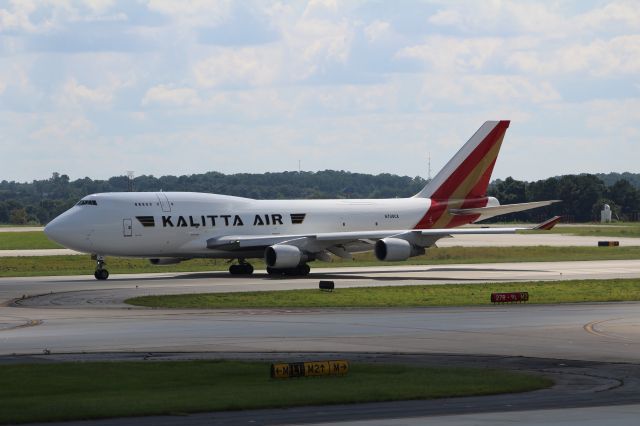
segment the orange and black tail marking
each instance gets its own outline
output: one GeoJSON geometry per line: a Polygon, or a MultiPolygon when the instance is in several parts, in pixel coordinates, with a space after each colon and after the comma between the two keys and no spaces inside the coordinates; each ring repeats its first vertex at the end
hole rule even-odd
{"type": "Polygon", "coordinates": [[[454,208],[470,208],[486,206],[487,200],[486,193],[493,169],[507,129],[510,121],[487,121],[456,154],[442,170],[416,197],[431,198],[432,204],[428,211],[415,227],[419,229],[426,228],[448,228],[475,221],[478,217],[468,216],[464,217],[449,215],[448,210],[454,208]]]}

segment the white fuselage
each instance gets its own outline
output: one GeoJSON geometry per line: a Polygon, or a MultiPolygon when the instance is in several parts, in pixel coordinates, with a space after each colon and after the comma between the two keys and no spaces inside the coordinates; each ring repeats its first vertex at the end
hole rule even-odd
{"type": "MultiPolygon", "coordinates": [[[[86,197],[79,203],[47,225],[46,232],[63,245],[82,252],[104,255],[153,258],[172,257],[182,258],[195,257],[229,257],[226,251],[207,248],[207,240],[221,236],[262,235],[302,235],[329,232],[341,232],[375,230],[413,229],[429,209],[431,202],[428,198],[304,200],[259,200],[214,194],[181,192],[142,192],[94,194],[86,197]]],[[[247,257],[261,257],[261,252],[247,253],[247,257]]]]}

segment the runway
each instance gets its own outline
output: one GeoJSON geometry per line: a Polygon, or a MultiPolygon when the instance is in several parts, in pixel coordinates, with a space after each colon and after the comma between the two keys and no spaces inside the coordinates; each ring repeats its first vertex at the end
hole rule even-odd
{"type": "Polygon", "coordinates": [[[156,294],[251,291],[297,289],[316,289],[320,279],[333,279],[337,287],[354,287],[499,282],[626,278],[640,278],[640,260],[609,260],[605,261],[503,263],[402,266],[315,268],[310,276],[302,278],[276,278],[268,276],[264,271],[258,271],[252,276],[232,276],[225,272],[202,273],[114,274],[106,281],[96,281],[92,275],[79,276],[0,278],[0,304],[25,296],[30,298],[21,305],[30,306],[92,307],[128,307],[121,302],[127,298],[141,295],[156,294]]]}
{"type": "Polygon", "coordinates": [[[337,288],[391,285],[423,285],[452,283],[640,277],[640,261],[559,262],[399,267],[346,268],[327,269],[306,278],[272,278],[260,272],[250,277],[232,277],[225,273],[203,273],[115,275],[106,282],[83,276],[64,277],[0,278],[0,301],[8,306],[0,307],[0,354],[53,352],[140,351],[327,351],[426,352],[490,354],[606,361],[638,361],[640,306],[634,303],[612,304],[536,305],[485,306],[469,308],[244,310],[168,310],[133,308],[122,301],[137,295],[317,288],[318,279],[333,279],[337,288]]]}
{"type": "MultiPolygon", "coordinates": [[[[85,353],[136,354],[190,353],[250,357],[257,353],[271,354],[270,359],[283,359],[297,353],[379,354],[424,357],[430,354],[451,354],[455,356],[487,356],[505,359],[533,358],[571,360],[582,363],[604,362],[606,366],[631,365],[633,377],[640,377],[640,325],[640,303],[613,303],[546,305],[490,305],[478,307],[382,309],[167,310],[129,307],[122,300],[135,295],[310,288],[317,288],[318,279],[333,279],[338,287],[392,285],[424,285],[450,283],[640,277],[640,261],[561,262],[327,269],[306,278],[272,278],[260,272],[251,277],[231,277],[225,273],[205,273],[114,275],[105,283],[86,277],[0,278],[0,355],[39,354],[41,359],[85,353]]],[[[436,412],[419,413],[415,415],[432,415],[436,412]]],[[[639,399],[626,402],[640,403],[639,399]]]]}

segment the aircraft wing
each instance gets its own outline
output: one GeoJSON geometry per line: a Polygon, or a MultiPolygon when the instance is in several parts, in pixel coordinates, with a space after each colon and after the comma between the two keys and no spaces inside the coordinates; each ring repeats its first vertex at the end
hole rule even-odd
{"type": "Polygon", "coordinates": [[[493,206],[476,208],[470,208],[450,209],[449,212],[453,215],[457,216],[472,215],[479,215],[482,217],[477,220],[481,220],[500,215],[517,212],[524,211],[531,209],[547,206],[561,201],[559,200],[548,200],[546,201],[542,201],[493,206]]]}
{"type": "Polygon", "coordinates": [[[457,235],[481,235],[512,234],[522,230],[543,229],[550,229],[559,221],[560,217],[555,217],[535,227],[516,227],[428,229],[370,231],[338,232],[290,235],[270,235],[266,236],[258,235],[233,235],[207,239],[206,244],[207,248],[212,249],[233,251],[264,248],[278,244],[285,244],[295,246],[306,252],[319,253],[325,250],[342,257],[348,257],[350,253],[370,250],[377,240],[392,237],[406,240],[417,246],[425,248],[432,246],[440,239],[457,235]]]}

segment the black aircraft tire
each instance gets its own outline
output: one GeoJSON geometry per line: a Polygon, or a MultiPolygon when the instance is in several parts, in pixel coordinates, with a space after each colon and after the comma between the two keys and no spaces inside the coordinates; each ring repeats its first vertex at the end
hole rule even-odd
{"type": "Polygon", "coordinates": [[[109,275],[109,272],[105,269],[100,269],[95,271],[94,276],[97,280],[104,280],[108,279],[109,275]]]}
{"type": "Polygon", "coordinates": [[[246,264],[231,265],[229,268],[229,273],[233,275],[251,275],[254,271],[254,267],[250,264],[246,263],[246,264]]]}
{"type": "Polygon", "coordinates": [[[297,269],[298,269],[298,271],[299,275],[304,276],[308,275],[310,273],[310,269],[309,265],[305,263],[306,264],[299,265],[297,269]]]}
{"type": "Polygon", "coordinates": [[[276,275],[280,275],[282,274],[281,270],[270,267],[268,267],[266,268],[267,274],[274,276],[276,275]]]}

